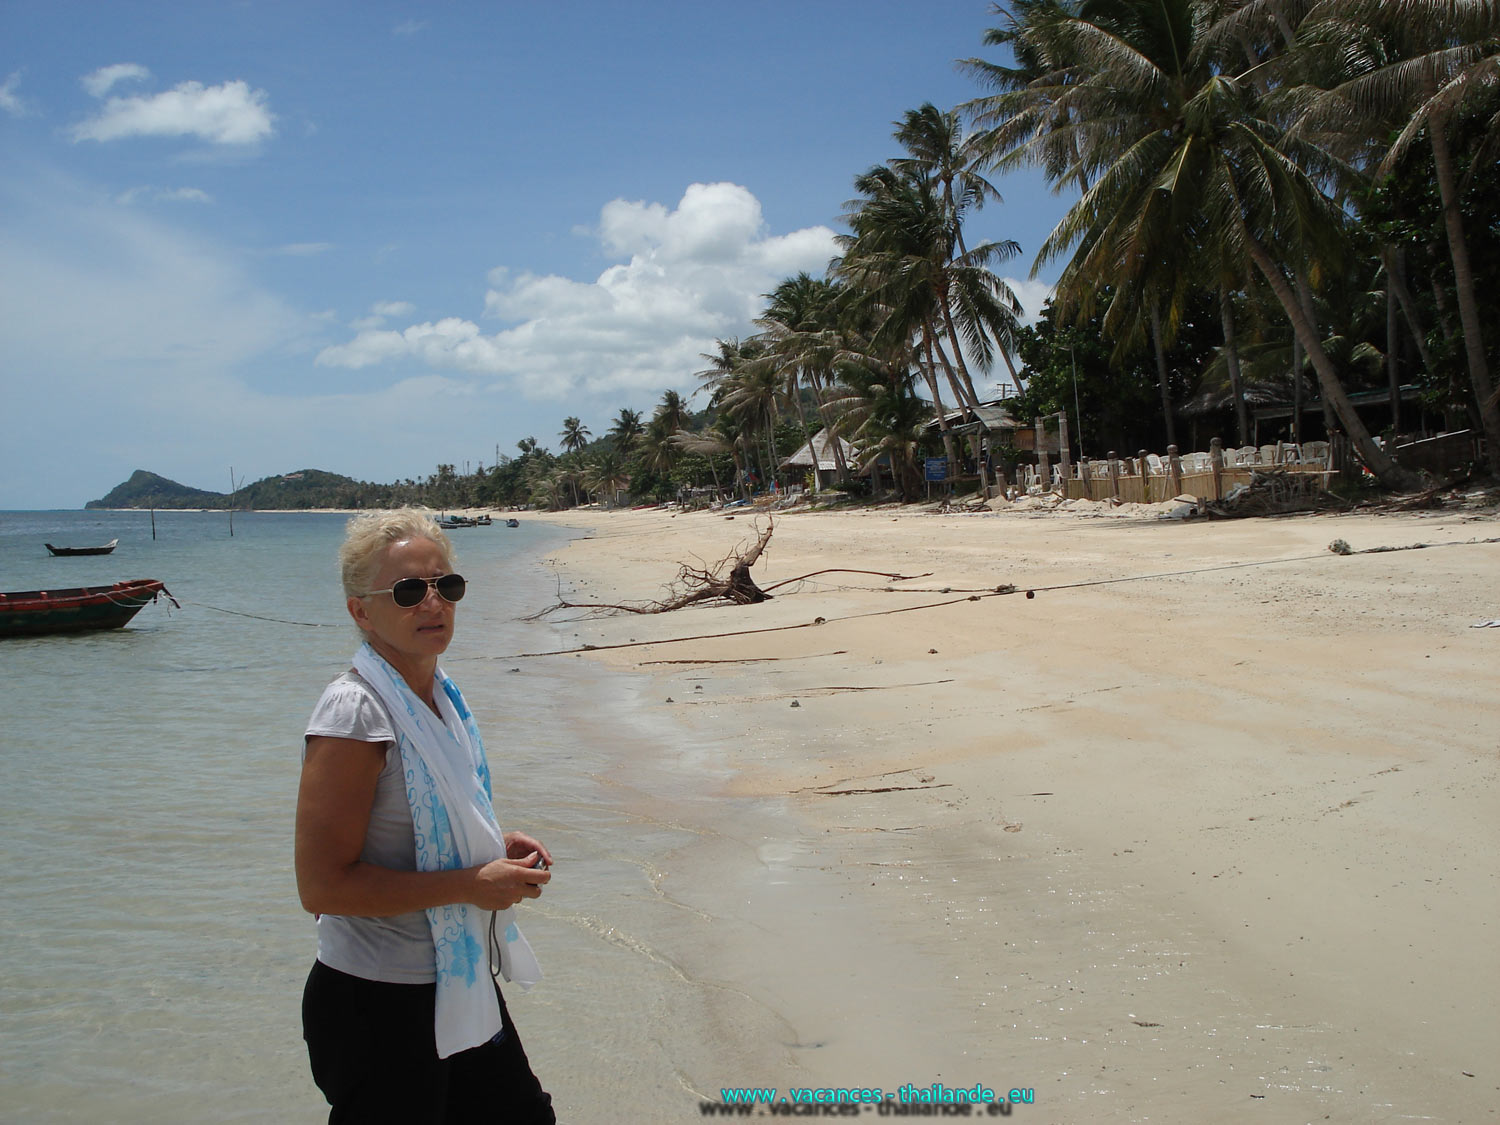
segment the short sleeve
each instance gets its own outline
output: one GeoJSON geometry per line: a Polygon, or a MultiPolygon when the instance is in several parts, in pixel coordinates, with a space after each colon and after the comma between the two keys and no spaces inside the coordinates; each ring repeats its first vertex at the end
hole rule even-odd
{"type": "Polygon", "coordinates": [[[355,674],[351,673],[332,682],[324,691],[312,713],[305,732],[306,737],[325,736],[375,743],[393,743],[396,738],[394,726],[384,705],[372,688],[355,674]]]}

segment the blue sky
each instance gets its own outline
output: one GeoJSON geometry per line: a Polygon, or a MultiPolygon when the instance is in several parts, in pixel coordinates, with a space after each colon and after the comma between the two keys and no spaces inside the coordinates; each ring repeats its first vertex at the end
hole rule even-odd
{"type": "MultiPolygon", "coordinates": [[[[439,462],[486,466],[529,435],[555,451],[563,417],[576,414],[597,435],[625,405],[648,413],[667,388],[688,394],[715,338],[748,334],[762,294],[796,271],[823,272],[854,175],[898,153],[891,123],[926,100],[946,110],[980,93],[953,60],[980,54],[991,5],[970,0],[641,3],[85,3],[0,0],[0,389],[5,399],[0,508],[79,507],[142,467],[197,487],[225,490],[230,468],[246,480],[311,467],[379,481],[428,475],[439,462]]],[[[1006,200],[973,216],[967,240],[1015,238],[1024,252],[1004,270],[1032,315],[1050,279],[1026,281],[1036,248],[1067,207],[1029,173],[996,179],[1006,200]]]]}

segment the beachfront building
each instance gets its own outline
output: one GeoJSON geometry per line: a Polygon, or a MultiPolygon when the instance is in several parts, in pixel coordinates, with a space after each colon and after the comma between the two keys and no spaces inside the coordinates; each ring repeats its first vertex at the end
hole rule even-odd
{"type": "Polygon", "coordinates": [[[812,490],[814,494],[837,486],[838,464],[833,443],[838,442],[838,449],[851,475],[858,475],[858,454],[854,446],[844,439],[833,437],[826,429],[819,431],[804,445],[780,463],[779,469],[786,472],[799,472],[810,473],[812,490]]]}

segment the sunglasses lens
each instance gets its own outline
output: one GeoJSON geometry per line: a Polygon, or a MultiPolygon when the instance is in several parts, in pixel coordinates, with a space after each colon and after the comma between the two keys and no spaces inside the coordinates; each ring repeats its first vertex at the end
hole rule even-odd
{"type": "Polygon", "coordinates": [[[459,574],[448,574],[437,579],[435,586],[440,596],[450,602],[456,602],[462,599],[466,592],[466,580],[459,574]]]}
{"type": "Polygon", "coordinates": [[[428,585],[425,580],[418,578],[407,578],[396,581],[391,590],[393,600],[396,605],[403,608],[409,608],[419,605],[426,597],[428,585]]]}

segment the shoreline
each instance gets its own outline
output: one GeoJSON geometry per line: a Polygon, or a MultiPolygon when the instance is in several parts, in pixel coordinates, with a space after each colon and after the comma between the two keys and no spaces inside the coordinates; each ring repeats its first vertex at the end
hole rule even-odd
{"type": "MultiPolygon", "coordinates": [[[[1359,1118],[1416,1111],[1440,1120],[1472,1120],[1495,1103],[1499,978],[1486,953],[1498,931],[1495,736],[1487,733],[1494,634],[1467,626],[1492,613],[1500,547],[1463,544],[1495,530],[1493,514],[1349,515],[1206,523],[925,515],[902,510],[783,514],[755,577],[763,585],[832,565],[918,574],[924,594],[884,593],[870,576],[822,575],[761,604],[574,622],[579,644],[637,644],[587,658],[650,680],[640,707],[676,733],[669,756],[699,770],[744,837],[698,836],[660,880],[661,893],[704,919],[664,950],[692,975],[740,991],[788,1027],[756,1073],[705,1046],[683,1086],[707,1097],[725,1085],[1034,1088],[1042,1119],[1209,1119],[1276,1102],[1276,1116],[1359,1118]],[[1005,582],[1045,592],[888,614],[1005,582]],[[1428,541],[1451,549],[1337,557],[1326,550],[1333,537],[1362,548],[1428,541]],[[1048,592],[1043,588],[1135,574],[1161,578],[1048,592]],[[675,638],[768,627],[783,631],[686,642],[675,638]]],[[[716,513],[589,512],[594,530],[552,557],[564,588],[598,601],[648,601],[684,561],[720,559],[750,532],[716,513]]],[[[528,517],[578,527],[579,512],[528,517]]],[[[714,818],[712,800],[686,811],[714,818]]]]}

